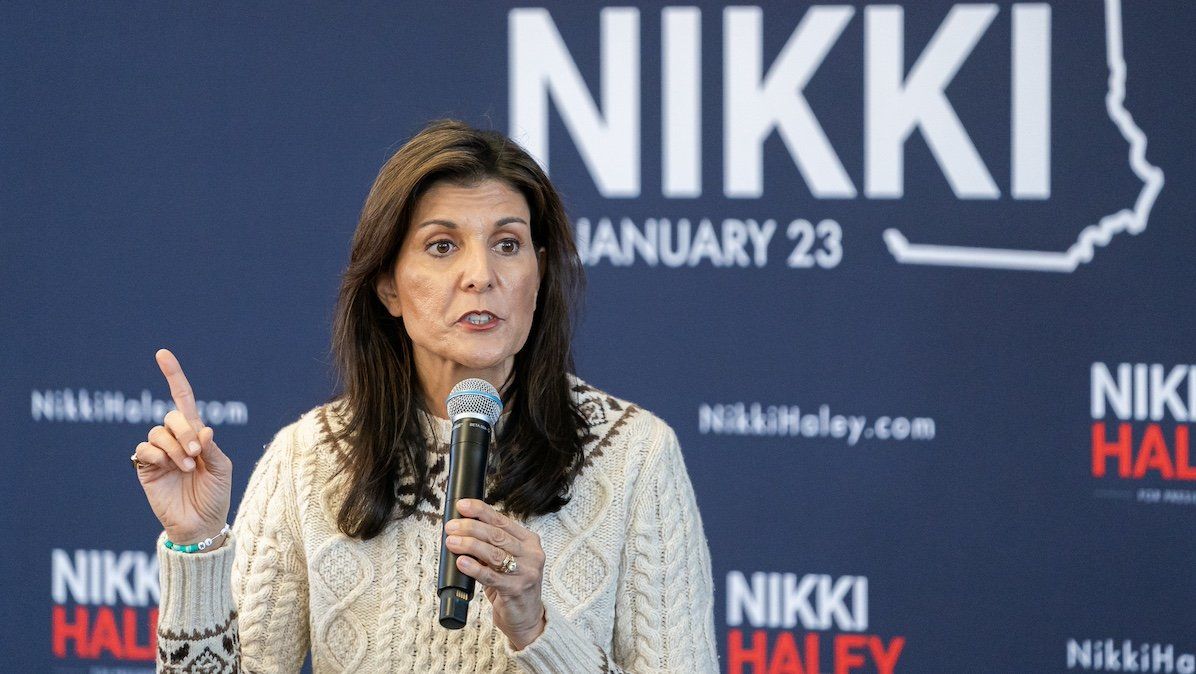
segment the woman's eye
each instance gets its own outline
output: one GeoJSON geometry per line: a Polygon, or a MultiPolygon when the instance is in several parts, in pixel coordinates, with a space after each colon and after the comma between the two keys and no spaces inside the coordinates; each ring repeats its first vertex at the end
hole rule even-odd
{"type": "Polygon", "coordinates": [[[502,240],[494,247],[498,252],[509,255],[519,252],[520,246],[518,240],[511,238],[502,240]]]}
{"type": "Polygon", "coordinates": [[[445,240],[439,240],[433,242],[428,245],[427,250],[437,256],[445,256],[452,252],[454,246],[452,242],[445,240]]]}

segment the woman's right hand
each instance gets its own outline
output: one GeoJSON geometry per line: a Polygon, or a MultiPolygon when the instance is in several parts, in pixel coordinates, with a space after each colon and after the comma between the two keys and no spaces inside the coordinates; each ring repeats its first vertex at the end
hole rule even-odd
{"type": "Polygon", "coordinates": [[[197,411],[196,399],[176,357],[168,349],[160,349],[156,354],[156,360],[167,381],[177,409],[166,414],[162,424],[151,429],[147,441],[137,445],[135,456],[143,464],[137,470],[138,477],[152,509],[165,530],[168,540],[180,544],[190,544],[216,536],[227,521],[230,507],[232,463],[214,442],[214,431],[203,424],[197,411]]]}

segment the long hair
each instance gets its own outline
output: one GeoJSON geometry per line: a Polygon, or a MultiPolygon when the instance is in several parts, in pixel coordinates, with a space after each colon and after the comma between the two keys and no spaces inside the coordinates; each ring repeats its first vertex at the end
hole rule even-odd
{"type": "Polygon", "coordinates": [[[394,512],[399,518],[410,516],[430,494],[428,452],[419,415],[428,411],[415,370],[413,346],[400,319],[391,316],[375,293],[378,276],[392,272],[418,200],[434,182],[446,180],[463,186],[494,178],[521,192],[530,207],[533,246],[545,249],[543,271],[529,337],[517,356],[505,390],[508,416],[497,438],[498,462],[487,497],[513,515],[525,517],[557,511],[568,502],[568,491],[581,465],[585,423],[571,396],[567,375],[573,368],[571,316],[585,279],[560,197],[540,167],[520,146],[498,132],[478,130],[456,121],[443,120],[428,124],[388,159],[369,191],[351,244],[350,261],[342,277],[333,331],[332,351],[343,388],[338,397],[348,412],[339,439],[352,449],[343,469],[347,471],[348,491],[336,517],[339,530],[349,536],[368,540],[381,533],[394,512]],[[396,484],[411,492],[412,498],[398,498],[396,484]]]}

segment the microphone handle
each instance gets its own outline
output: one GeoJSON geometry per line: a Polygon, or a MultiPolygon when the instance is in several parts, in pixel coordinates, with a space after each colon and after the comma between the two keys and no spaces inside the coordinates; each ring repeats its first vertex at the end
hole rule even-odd
{"type": "Polygon", "coordinates": [[[475,580],[458,569],[456,565],[458,555],[449,551],[445,544],[444,524],[461,516],[457,507],[458,500],[465,498],[484,499],[487,456],[491,435],[490,425],[484,420],[462,416],[453,420],[450,445],[450,462],[441,539],[438,580],[438,594],[440,598],[439,623],[449,629],[459,629],[465,626],[468,616],[468,603],[474,594],[475,580]]]}

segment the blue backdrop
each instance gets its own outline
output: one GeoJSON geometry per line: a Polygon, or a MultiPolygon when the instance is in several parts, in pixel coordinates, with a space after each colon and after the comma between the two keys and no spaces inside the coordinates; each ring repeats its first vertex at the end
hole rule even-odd
{"type": "Polygon", "coordinates": [[[2,671],[111,672],[149,669],[157,583],[153,546],[157,527],[126,458],[170,400],[152,356],[163,345],[177,353],[237,469],[235,504],[258,454],[276,430],[332,394],[328,349],[331,310],[357,215],[375,173],[392,151],[429,119],[449,116],[510,133],[536,153],[566,197],[590,280],[576,342],[580,377],[658,413],[678,431],[711,543],[721,659],[727,672],[915,672],[1196,671],[1196,468],[1189,449],[1189,423],[1196,415],[1193,121],[1196,6],[1182,1],[953,4],[936,0],[889,5],[780,3],[764,6],[563,3],[549,6],[441,1],[396,3],[5,3],[0,9],[2,275],[5,467],[1,472],[2,671]]]}

